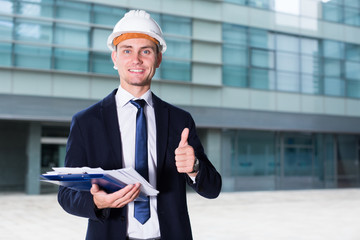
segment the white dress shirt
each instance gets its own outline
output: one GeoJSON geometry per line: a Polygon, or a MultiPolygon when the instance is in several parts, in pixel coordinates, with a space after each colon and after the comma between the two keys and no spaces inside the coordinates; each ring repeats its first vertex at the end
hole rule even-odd
{"type": "MultiPolygon", "coordinates": [[[[148,157],[149,183],[156,188],[156,169],[157,165],[156,140],[156,131],[155,114],[153,104],[151,91],[149,90],[142,96],[140,98],[136,98],[131,94],[119,86],[118,90],[115,96],[121,138],[122,148],[123,167],[133,167],[135,170],[135,143],[136,121],[136,115],[138,110],[134,105],[130,103],[130,100],[143,99],[146,101],[145,108],[145,114],[147,123],[148,139],[148,157]]],[[[134,203],[132,202],[128,204],[128,236],[131,238],[144,239],[160,237],[160,232],[157,211],[157,201],[156,197],[150,197],[150,219],[143,225],[134,218],[134,203]]]]}

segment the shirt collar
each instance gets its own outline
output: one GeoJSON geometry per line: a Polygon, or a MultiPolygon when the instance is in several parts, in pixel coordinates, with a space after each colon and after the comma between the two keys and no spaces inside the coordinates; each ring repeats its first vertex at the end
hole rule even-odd
{"type": "Polygon", "coordinates": [[[115,96],[118,107],[123,107],[127,104],[128,104],[130,100],[133,100],[142,99],[146,101],[147,105],[153,107],[153,103],[151,90],[150,89],[144,94],[141,97],[137,98],[135,97],[130,93],[121,87],[121,85],[120,85],[116,94],[116,96],[115,96]]]}

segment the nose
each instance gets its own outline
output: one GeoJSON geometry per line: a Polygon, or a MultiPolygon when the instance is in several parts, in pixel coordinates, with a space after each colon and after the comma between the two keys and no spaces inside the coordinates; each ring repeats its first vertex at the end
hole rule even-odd
{"type": "Polygon", "coordinates": [[[141,64],[142,63],[141,54],[139,53],[135,53],[134,55],[133,53],[132,62],[135,64],[141,64]]]}

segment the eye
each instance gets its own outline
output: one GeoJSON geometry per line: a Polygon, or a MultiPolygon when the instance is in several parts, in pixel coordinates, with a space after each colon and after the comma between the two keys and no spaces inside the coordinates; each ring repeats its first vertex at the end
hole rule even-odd
{"type": "Polygon", "coordinates": [[[144,50],[143,53],[147,55],[148,54],[150,54],[150,50],[144,50]]]}
{"type": "Polygon", "coordinates": [[[126,54],[128,54],[132,51],[128,50],[125,50],[123,52],[126,54]]]}

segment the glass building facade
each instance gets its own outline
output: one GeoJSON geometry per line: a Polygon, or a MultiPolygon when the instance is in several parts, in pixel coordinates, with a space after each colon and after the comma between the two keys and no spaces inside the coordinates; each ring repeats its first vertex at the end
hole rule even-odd
{"type": "Polygon", "coordinates": [[[6,170],[0,177],[0,191],[21,190],[31,194],[54,190],[38,182],[39,174],[64,163],[66,141],[72,114],[98,101],[119,85],[118,75],[114,70],[106,40],[114,25],[128,10],[141,8],[149,12],[162,28],[168,47],[160,67],[157,71],[152,86],[153,92],[161,98],[190,112],[196,121],[200,137],[210,158],[223,177],[223,191],[235,191],[337,188],[360,187],[360,4],[358,0],[226,0],[222,1],[198,0],[154,0],[139,4],[134,1],[123,3],[116,1],[54,0],[0,0],[0,169],[6,170]]]}

